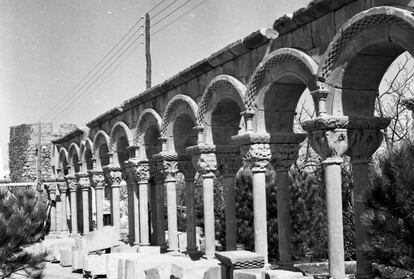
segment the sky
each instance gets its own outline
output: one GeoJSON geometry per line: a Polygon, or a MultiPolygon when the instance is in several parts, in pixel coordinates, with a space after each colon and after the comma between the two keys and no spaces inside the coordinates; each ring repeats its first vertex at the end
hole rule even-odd
{"type": "Polygon", "coordinates": [[[83,125],[104,112],[120,104],[125,100],[137,95],[145,89],[145,65],[144,46],[137,41],[138,48],[114,71],[97,87],[106,74],[87,90],[88,86],[71,92],[78,94],[75,102],[65,102],[70,105],[66,110],[55,106],[66,96],[140,18],[142,14],[159,4],[158,8],[150,12],[153,32],[162,29],[151,37],[152,72],[153,86],[233,42],[261,28],[271,28],[275,19],[306,5],[310,0],[188,0],[98,0],[0,0],[0,7],[0,145],[3,150],[3,164],[7,165],[7,149],[10,126],[41,121],[44,115],[54,109],[48,120],[57,123],[71,123],[83,125]],[[173,22],[178,17],[199,4],[202,4],[178,20],[173,22]],[[180,5],[184,5],[173,14],[166,16],[180,5]],[[157,16],[162,7],[171,6],[157,16]]]}

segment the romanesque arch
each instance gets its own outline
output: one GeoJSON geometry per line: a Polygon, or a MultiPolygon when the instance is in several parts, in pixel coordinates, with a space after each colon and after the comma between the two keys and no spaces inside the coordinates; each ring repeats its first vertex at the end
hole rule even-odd
{"type": "Polygon", "coordinates": [[[60,172],[60,175],[67,175],[68,173],[68,154],[67,150],[63,147],[60,147],[59,149],[57,166],[57,170],[60,170],[57,172],[60,172]]]}
{"type": "Polygon", "coordinates": [[[293,119],[298,101],[304,90],[307,88],[312,92],[318,88],[316,80],[317,65],[313,59],[305,53],[299,50],[291,48],[280,48],[266,55],[263,60],[257,67],[250,79],[247,86],[246,105],[247,110],[255,112],[253,130],[260,133],[266,132],[271,133],[291,133],[293,126],[293,119]]]}
{"type": "Polygon", "coordinates": [[[76,173],[80,171],[80,150],[79,146],[75,143],[72,143],[69,147],[68,152],[69,156],[68,158],[71,170],[72,173],[76,173]]]}
{"type": "Polygon", "coordinates": [[[375,7],[354,16],[344,24],[329,45],[318,72],[318,77],[321,81],[325,82],[334,94],[333,99],[328,105],[328,112],[333,115],[362,116],[372,116],[374,112],[375,100],[378,94],[378,87],[384,74],[392,62],[404,51],[414,54],[414,18],[411,11],[394,7],[375,7]]]}
{"type": "Polygon", "coordinates": [[[139,156],[141,160],[149,160],[153,158],[151,157],[161,151],[161,146],[159,140],[161,127],[162,123],[162,119],[160,115],[153,109],[148,108],[143,111],[138,120],[136,130],[134,142],[140,147],[140,154],[139,156]]]}
{"type": "Polygon", "coordinates": [[[118,121],[112,128],[110,136],[111,145],[110,147],[110,151],[113,152],[113,159],[116,166],[124,167],[125,161],[129,159],[129,153],[127,148],[132,145],[133,139],[132,134],[128,126],[122,121],[118,121]]]}
{"type": "Polygon", "coordinates": [[[92,170],[93,168],[93,159],[92,161],[93,155],[93,142],[88,138],[83,139],[80,146],[80,152],[82,164],[82,171],[86,172],[88,170],[92,170]]]}
{"type": "Polygon", "coordinates": [[[186,147],[196,145],[197,141],[197,136],[193,129],[197,122],[196,118],[198,107],[195,101],[189,96],[178,94],[170,100],[163,115],[163,119],[161,129],[161,136],[167,138],[167,152],[175,152],[179,154],[184,154],[186,147]]]}
{"type": "Polygon", "coordinates": [[[93,142],[93,154],[96,160],[96,164],[97,170],[102,170],[102,167],[109,164],[109,153],[110,139],[106,132],[102,131],[104,130],[99,130],[95,136],[93,142]]]}
{"type": "Polygon", "coordinates": [[[245,110],[244,99],[246,88],[240,81],[233,77],[228,75],[220,75],[211,80],[203,94],[200,103],[200,107],[197,116],[197,125],[204,127],[204,143],[209,144],[226,145],[231,143],[231,136],[237,134],[240,125],[240,113],[245,110]]]}

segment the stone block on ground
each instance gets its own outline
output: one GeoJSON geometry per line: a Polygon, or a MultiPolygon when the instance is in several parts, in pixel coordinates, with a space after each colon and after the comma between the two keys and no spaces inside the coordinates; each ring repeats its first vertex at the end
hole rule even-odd
{"type": "Polygon", "coordinates": [[[68,247],[66,247],[59,250],[60,254],[60,265],[63,267],[71,266],[72,264],[72,248],[68,247]]]}
{"type": "Polygon", "coordinates": [[[265,279],[265,271],[262,269],[240,269],[238,270],[234,270],[232,279],[233,278],[236,279],[265,279]]]}
{"type": "Polygon", "coordinates": [[[140,248],[138,247],[140,246],[128,246],[120,247],[122,246],[118,246],[116,247],[112,247],[111,249],[111,253],[138,253],[140,248]]]}
{"type": "Polygon", "coordinates": [[[104,226],[102,229],[96,230],[85,234],[83,238],[86,240],[86,248],[88,252],[91,252],[105,249],[110,248],[116,246],[118,246],[119,242],[119,236],[117,232],[116,228],[115,228],[111,226],[104,226]]]}
{"type": "Polygon", "coordinates": [[[135,254],[131,253],[113,253],[111,254],[107,254],[106,261],[106,277],[109,279],[118,279],[119,264],[119,260],[122,259],[130,259],[132,260],[143,256],[138,253],[135,254]]]}
{"type": "Polygon", "coordinates": [[[92,277],[101,276],[106,275],[107,254],[95,255],[90,255],[92,254],[88,255],[84,255],[84,270],[89,272],[92,277]]]}
{"type": "Polygon", "coordinates": [[[188,261],[187,261],[185,260],[172,263],[171,270],[171,274],[174,278],[185,279],[210,279],[221,278],[220,270],[220,266],[219,266],[217,261],[213,260],[188,261]]]}
{"type": "Polygon", "coordinates": [[[71,264],[72,262],[72,269],[73,271],[82,270],[83,268],[83,261],[84,251],[80,248],[73,248],[72,251],[71,264]]]}
{"type": "Polygon", "coordinates": [[[140,246],[138,252],[147,255],[160,255],[161,251],[161,247],[159,246],[140,246]]]}
{"type": "MultiPolygon", "coordinates": [[[[221,272],[223,279],[230,279],[234,278],[235,270],[246,269],[260,269],[264,267],[264,258],[262,255],[248,251],[242,250],[235,250],[237,251],[215,252],[216,257],[221,263],[222,272],[221,272]]],[[[239,276],[246,276],[246,278],[249,278],[250,274],[244,275],[244,273],[239,276]]]]}
{"type": "Polygon", "coordinates": [[[179,233],[178,236],[179,251],[181,252],[185,252],[187,247],[187,234],[185,233],[179,233]]]}
{"type": "Polygon", "coordinates": [[[297,272],[285,270],[270,270],[266,271],[266,278],[273,279],[301,279],[304,277],[302,273],[301,272],[297,272]]]}

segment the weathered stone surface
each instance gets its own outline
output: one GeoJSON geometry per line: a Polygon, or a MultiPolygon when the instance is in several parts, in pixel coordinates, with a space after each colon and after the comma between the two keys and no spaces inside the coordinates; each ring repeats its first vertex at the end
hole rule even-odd
{"type": "Polygon", "coordinates": [[[86,248],[88,252],[96,251],[113,247],[118,245],[119,241],[118,242],[119,237],[115,228],[111,226],[104,226],[102,229],[91,232],[85,234],[84,237],[86,244],[86,248]]]}
{"type": "Polygon", "coordinates": [[[63,267],[67,266],[71,266],[72,264],[72,248],[64,248],[59,250],[60,254],[60,265],[63,267]]]}
{"type": "Polygon", "coordinates": [[[270,270],[266,271],[266,278],[273,279],[299,279],[304,277],[302,273],[298,272],[294,272],[285,270],[270,270]]]}
{"type": "Polygon", "coordinates": [[[90,272],[91,276],[95,276],[106,275],[107,269],[106,267],[107,263],[107,254],[104,254],[100,255],[85,255],[84,258],[84,270],[90,272]]]}
{"type": "Polygon", "coordinates": [[[234,270],[232,279],[261,279],[265,278],[264,273],[264,271],[260,269],[243,269],[239,270],[234,270]]]}

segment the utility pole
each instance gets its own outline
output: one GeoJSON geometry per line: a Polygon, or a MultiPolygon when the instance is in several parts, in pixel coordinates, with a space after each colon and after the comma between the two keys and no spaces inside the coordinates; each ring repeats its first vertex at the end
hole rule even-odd
{"type": "Polygon", "coordinates": [[[144,28],[145,42],[145,47],[146,67],[146,89],[152,88],[151,87],[151,76],[152,72],[151,67],[151,63],[150,44],[150,18],[148,13],[146,13],[142,18],[143,24],[145,24],[144,28]]]}
{"type": "Polygon", "coordinates": [[[41,122],[39,122],[38,132],[38,136],[37,153],[37,189],[39,192],[42,188],[41,187],[42,180],[41,175],[42,177],[41,168],[41,156],[42,148],[41,144],[42,133],[41,126],[41,122]]]}

